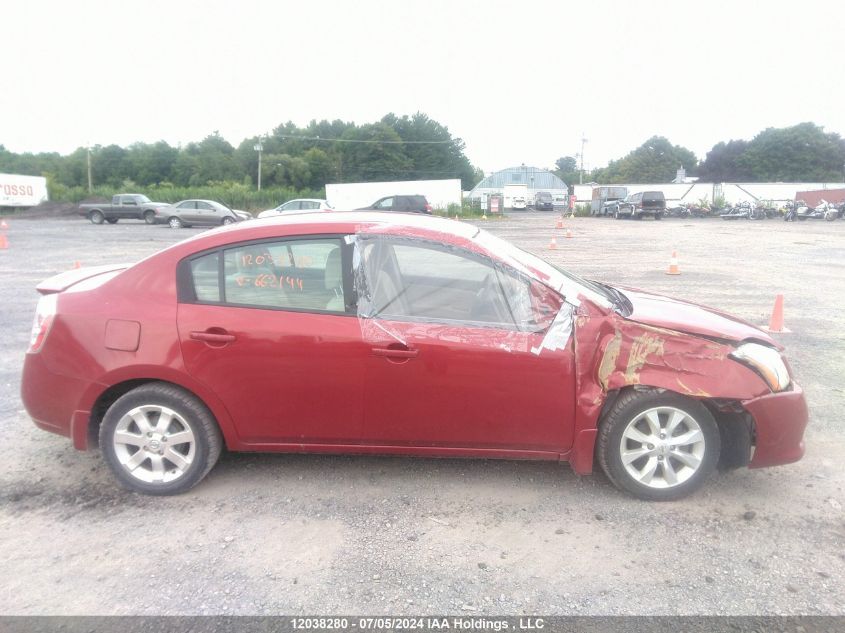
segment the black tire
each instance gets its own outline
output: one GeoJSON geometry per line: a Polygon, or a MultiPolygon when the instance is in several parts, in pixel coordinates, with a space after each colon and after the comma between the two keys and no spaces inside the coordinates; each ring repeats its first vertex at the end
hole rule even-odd
{"type": "Polygon", "coordinates": [[[716,421],[704,405],[697,401],[673,392],[654,390],[642,391],[629,391],[620,396],[600,422],[596,451],[599,464],[613,484],[640,499],[658,501],[669,501],[685,497],[700,487],[715,469],[719,461],[720,435],[716,421]],[[696,424],[702,438],[695,443],[699,454],[670,448],[672,438],[681,438],[675,432],[666,439],[657,440],[660,445],[642,443],[639,451],[624,434],[631,429],[635,432],[644,421],[646,412],[656,413],[662,427],[664,416],[668,423],[667,411],[677,410],[688,416],[675,428],[694,432],[696,424]],[[661,480],[651,479],[645,483],[634,476],[628,469],[639,470],[638,464],[642,466],[641,474],[649,470],[650,463],[654,478],[659,469],[661,480]],[[629,462],[627,467],[623,462],[623,438],[632,455],[647,449],[651,452],[629,462]],[[664,459],[675,477],[683,476],[677,483],[669,484],[664,459]],[[683,451],[684,461],[694,458],[698,462],[695,468],[686,465],[677,457],[683,451]]]}
{"type": "Polygon", "coordinates": [[[230,216],[227,216],[222,219],[222,225],[226,226],[234,223],[235,219],[230,216]]]}
{"type": "MultiPolygon", "coordinates": [[[[175,385],[161,382],[153,382],[138,387],[123,395],[110,406],[103,419],[99,433],[100,446],[105,460],[112,472],[123,487],[141,493],[155,495],[168,495],[186,492],[204,478],[218,460],[222,447],[222,437],[213,415],[199,399],[175,385]],[[184,447],[187,442],[167,445],[165,436],[175,438],[177,434],[161,432],[146,433],[135,423],[130,421],[138,431],[138,438],[149,443],[157,443],[154,447],[133,445],[136,451],[131,454],[115,447],[115,433],[124,420],[132,418],[127,414],[140,407],[152,409],[165,408],[173,412],[174,416],[169,428],[184,434],[186,426],[193,435],[188,454],[179,453],[183,457],[189,457],[190,461],[180,474],[168,481],[145,481],[140,477],[149,473],[155,476],[152,458],[158,459],[169,472],[162,471],[162,476],[172,476],[180,469],[176,461],[169,461],[168,455],[178,458],[172,451],[175,446],[184,447]],[[135,469],[140,475],[135,475],[120,461],[128,455],[130,459],[143,451],[145,456],[135,469]]],[[[124,437],[128,434],[137,437],[134,432],[123,429],[124,437]]]]}
{"type": "Polygon", "coordinates": [[[155,212],[151,210],[148,210],[144,212],[143,218],[146,224],[151,225],[155,223],[155,212]]]}
{"type": "Polygon", "coordinates": [[[168,224],[172,229],[176,229],[183,228],[184,224],[179,217],[174,216],[168,219],[168,224]]]}
{"type": "Polygon", "coordinates": [[[654,218],[656,220],[661,220],[662,218],[662,214],[660,213],[655,213],[654,218]]]}
{"type": "Polygon", "coordinates": [[[105,217],[103,213],[99,210],[92,210],[89,214],[89,219],[93,224],[98,225],[103,224],[105,217]]]}
{"type": "Polygon", "coordinates": [[[108,218],[106,221],[110,224],[115,224],[118,222],[118,218],[108,218]]]}

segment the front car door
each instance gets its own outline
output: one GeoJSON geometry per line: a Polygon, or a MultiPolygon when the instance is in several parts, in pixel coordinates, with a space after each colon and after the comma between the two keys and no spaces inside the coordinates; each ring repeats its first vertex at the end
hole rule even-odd
{"type": "Polygon", "coordinates": [[[352,310],[350,270],[351,247],[339,236],[285,238],[242,243],[200,254],[182,262],[179,268],[180,303],[177,315],[183,359],[190,374],[218,394],[234,421],[239,438],[256,449],[286,444],[289,449],[308,450],[307,445],[358,444],[361,438],[364,349],[357,317],[352,310]]]}
{"type": "Polygon", "coordinates": [[[574,364],[570,315],[560,296],[545,286],[475,253],[420,240],[379,236],[358,241],[356,277],[363,338],[371,349],[366,361],[363,441],[368,444],[401,447],[510,450],[515,455],[530,457],[533,453],[564,452],[570,448],[573,436],[574,394],[574,364]],[[569,321],[557,319],[562,313],[569,321]]]}
{"type": "Polygon", "coordinates": [[[121,205],[116,209],[117,213],[112,216],[123,219],[132,219],[138,217],[138,204],[136,200],[133,196],[123,195],[125,196],[121,196],[121,205]]]}

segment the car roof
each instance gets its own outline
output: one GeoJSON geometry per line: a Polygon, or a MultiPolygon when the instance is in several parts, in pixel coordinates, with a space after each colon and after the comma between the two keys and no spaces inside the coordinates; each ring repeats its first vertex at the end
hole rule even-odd
{"type": "Polygon", "coordinates": [[[330,212],[290,213],[257,219],[214,229],[191,237],[165,250],[175,249],[182,256],[198,251],[227,245],[235,242],[301,235],[322,234],[383,233],[432,239],[453,244],[466,243],[478,234],[480,229],[474,225],[452,219],[414,213],[367,211],[334,211],[330,212]]]}
{"type": "Polygon", "coordinates": [[[290,202],[301,201],[323,202],[327,202],[326,201],[325,199],[307,198],[295,198],[297,199],[292,199],[280,204],[279,206],[281,206],[281,204],[286,204],[290,202]]]}

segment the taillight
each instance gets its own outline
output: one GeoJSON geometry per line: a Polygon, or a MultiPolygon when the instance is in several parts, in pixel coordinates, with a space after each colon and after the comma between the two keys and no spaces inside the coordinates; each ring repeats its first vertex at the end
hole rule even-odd
{"type": "Polygon", "coordinates": [[[36,312],[31,333],[30,344],[27,353],[35,353],[39,351],[43,345],[51,328],[56,312],[58,295],[54,293],[42,296],[37,305],[36,312]]]}
{"type": "Polygon", "coordinates": [[[430,213],[432,212],[432,206],[428,203],[426,203],[425,206],[425,210],[430,213]]]}

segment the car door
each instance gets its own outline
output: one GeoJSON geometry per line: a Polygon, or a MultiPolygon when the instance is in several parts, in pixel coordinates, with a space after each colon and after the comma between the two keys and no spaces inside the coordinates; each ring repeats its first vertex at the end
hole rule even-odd
{"type": "Polygon", "coordinates": [[[363,338],[372,347],[366,362],[366,382],[364,392],[364,442],[376,445],[557,452],[567,450],[572,443],[574,406],[573,344],[565,329],[571,322],[552,322],[561,310],[561,298],[545,286],[469,252],[424,241],[381,237],[360,242],[360,272],[356,269],[363,338]],[[545,345],[550,331],[555,345],[545,345]]]}
{"type": "Polygon", "coordinates": [[[351,309],[350,248],[339,235],[242,243],[183,261],[179,268],[180,298],[178,324],[182,353],[188,373],[219,395],[233,419],[240,440],[253,446],[285,444],[358,444],[361,438],[364,347],[357,318],[351,309]]]}
{"type": "Polygon", "coordinates": [[[120,205],[111,216],[122,219],[129,219],[136,218],[138,214],[138,204],[134,197],[130,196],[122,196],[120,205]]]}
{"type": "Polygon", "coordinates": [[[173,207],[175,214],[184,223],[190,223],[191,220],[195,211],[195,201],[191,200],[181,201],[173,207]]]}
{"type": "Polygon", "coordinates": [[[197,208],[196,213],[196,218],[195,223],[200,224],[213,225],[222,223],[223,214],[216,208],[207,202],[199,200],[196,203],[197,208]]]}

